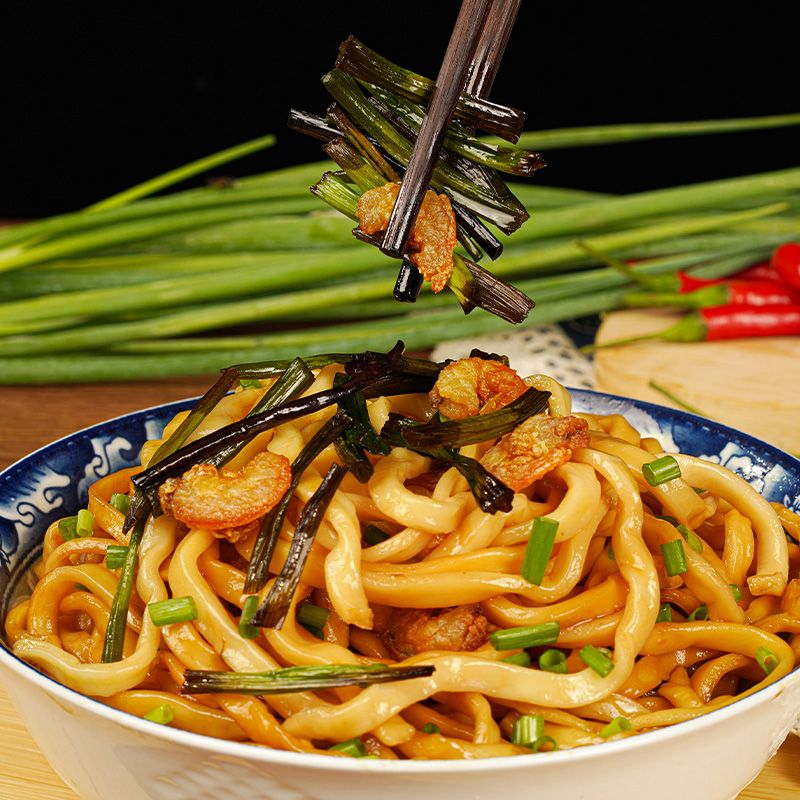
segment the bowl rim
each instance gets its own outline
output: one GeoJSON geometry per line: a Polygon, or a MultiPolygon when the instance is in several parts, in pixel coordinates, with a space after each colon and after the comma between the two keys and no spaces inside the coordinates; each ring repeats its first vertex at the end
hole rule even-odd
{"type": "MultiPolygon", "coordinates": [[[[337,758],[321,754],[278,750],[239,741],[221,739],[149,721],[112,707],[95,698],[71,689],[13,654],[6,641],[4,629],[0,634],[0,667],[13,671],[19,679],[89,714],[96,714],[111,722],[139,733],[188,748],[208,751],[220,756],[248,759],[265,765],[279,763],[318,770],[331,770],[349,773],[377,770],[390,774],[425,774],[517,768],[556,761],[568,763],[577,757],[583,761],[608,757],[621,748],[628,752],[661,744],[675,737],[682,737],[687,725],[699,734],[703,728],[724,724],[730,718],[746,713],[749,708],[771,700],[800,682],[800,666],[773,683],[748,696],[695,718],[652,731],[603,743],[599,746],[585,746],[535,754],[546,757],[546,761],[520,762],[519,756],[500,756],[488,758],[448,760],[405,760],[337,758]]],[[[655,415],[657,419],[670,416],[692,420],[723,434],[730,434],[729,441],[774,452],[780,462],[786,461],[800,475],[800,459],[774,445],[715,421],[684,411],[614,394],[566,387],[574,401],[584,396],[617,401],[655,415]]],[[[199,398],[193,397],[152,406],[117,416],[78,430],[40,447],[0,471],[0,479],[7,478],[9,473],[26,468],[26,463],[72,440],[88,437],[124,420],[134,422],[138,416],[144,424],[145,416],[190,408],[199,398]]]]}

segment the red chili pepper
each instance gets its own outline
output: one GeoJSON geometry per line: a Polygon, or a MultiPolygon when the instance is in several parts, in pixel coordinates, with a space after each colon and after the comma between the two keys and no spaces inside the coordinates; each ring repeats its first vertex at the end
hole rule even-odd
{"type": "Polygon", "coordinates": [[[800,289],[800,243],[792,242],[780,246],[774,251],[771,259],[771,263],[778,275],[787,283],[796,288],[800,289]]]}
{"type": "Polygon", "coordinates": [[[739,271],[730,276],[731,279],[740,280],[766,280],[776,282],[780,282],[781,278],[768,260],[739,271]]]}
{"type": "Polygon", "coordinates": [[[800,291],[784,284],[773,281],[727,280],[709,283],[694,290],[681,293],[649,292],[632,292],[626,295],[626,303],[630,306],[650,307],[661,306],[700,308],[728,305],[765,306],[788,305],[800,305],[800,291]]]}
{"type": "Polygon", "coordinates": [[[609,342],[584,348],[590,350],[615,346],[651,339],[657,339],[678,342],[696,342],[762,336],[781,336],[800,335],[800,304],[792,305],[754,306],[726,305],[703,308],[692,311],[671,327],[656,333],[609,342]]]}

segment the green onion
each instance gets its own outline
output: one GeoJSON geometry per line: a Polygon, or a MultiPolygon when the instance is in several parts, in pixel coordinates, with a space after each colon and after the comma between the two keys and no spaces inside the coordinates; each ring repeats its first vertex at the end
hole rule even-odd
{"type": "Polygon", "coordinates": [[[364,742],[359,738],[354,738],[332,746],[328,749],[339,751],[356,758],[362,758],[368,755],[364,742]]]}
{"type": "Polygon", "coordinates": [[[766,675],[769,675],[779,663],[779,659],[777,657],[770,649],[765,646],[759,646],[755,652],[755,659],[766,675]]]}
{"type": "Polygon", "coordinates": [[[384,531],[374,524],[369,524],[364,530],[362,536],[365,543],[369,546],[373,546],[378,544],[391,538],[389,534],[384,531]]]}
{"type": "Polygon", "coordinates": [[[520,652],[504,658],[501,660],[506,663],[510,663],[518,666],[527,667],[531,667],[531,656],[524,650],[520,652]]]}
{"type": "Polygon", "coordinates": [[[555,621],[529,626],[516,627],[493,632],[490,636],[490,642],[495,650],[502,651],[502,650],[521,649],[552,644],[556,642],[560,633],[560,623],[555,621]]]}
{"type": "Polygon", "coordinates": [[[693,611],[689,615],[687,618],[687,622],[692,622],[696,620],[709,620],[709,611],[707,605],[704,603],[699,606],[693,611]]]}
{"type": "Polygon", "coordinates": [[[742,599],[743,595],[742,590],[738,585],[734,584],[730,584],[731,589],[735,600],[738,604],[742,599]]]}
{"type": "Polygon", "coordinates": [[[664,622],[668,623],[672,622],[672,608],[670,603],[664,603],[660,605],[658,614],[656,620],[657,623],[661,623],[664,622]]]}
{"type": "Polygon", "coordinates": [[[314,665],[289,667],[263,672],[245,672],[186,670],[184,674],[184,683],[181,688],[181,694],[196,694],[222,692],[256,695],[267,695],[327,689],[355,685],[366,685],[427,677],[433,674],[435,667],[427,665],[390,667],[382,664],[359,665],[349,664],[345,665],[314,665]]]}
{"type": "Polygon", "coordinates": [[[605,677],[610,674],[614,667],[612,660],[605,655],[600,649],[590,644],[586,644],[581,650],[578,655],[584,663],[602,677],[605,677]]]}
{"type": "Polygon", "coordinates": [[[324,627],[330,614],[330,610],[308,603],[301,603],[297,608],[297,622],[307,628],[313,628],[321,631],[324,627]]]}
{"type": "Polygon", "coordinates": [[[258,637],[261,631],[260,627],[252,624],[252,619],[259,605],[259,596],[254,594],[246,597],[243,606],[238,627],[240,636],[246,639],[254,639],[258,637]]]}
{"type": "Polygon", "coordinates": [[[536,741],[529,745],[534,753],[538,753],[545,744],[550,744],[551,746],[550,752],[557,751],[559,747],[556,741],[551,736],[541,736],[536,741]]]}
{"type": "Polygon", "coordinates": [[[59,519],[58,528],[59,532],[65,542],[78,537],[77,526],[78,521],[77,516],[59,519]]]}
{"type": "Polygon", "coordinates": [[[189,621],[197,619],[198,613],[194,599],[190,596],[174,598],[148,603],[148,610],[152,623],[159,627],[166,625],[189,621]]]}
{"type": "Polygon", "coordinates": [[[262,385],[260,381],[255,379],[240,379],[240,384],[243,389],[261,389],[262,385]]]}
{"type": "Polygon", "coordinates": [[[144,719],[161,724],[166,725],[170,723],[174,718],[174,711],[172,706],[168,703],[163,703],[144,715],[144,719]]]}
{"type": "Polygon", "coordinates": [[[555,649],[548,649],[539,656],[538,662],[540,670],[548,672],[563,674],[567,674],[567,668],[566,657],[562,651],[555,649]]]}
{"type": "Polygon", "coordinates": [[[532,584],[541,585],[551,554],[558,528],[558,521],[545,517],[536,517],[533,522],[532,529],[526,546],[521,569],[521,576],[532,584]]]}
{"type": "Polygon", "coordinates": [[[642,467],[642,472],[645,479],[650,486],[657,486],[680,477],[681,475],[680,467],[674,457],[666,455],[648,462],[644,463],[642,467]]]}
{"type": "Polygon", "coordinates": [[[426,723],[423,727],[422,732],[428,734],[441,734],[441,730],[436,724],[432,723],[426,723]]]}
{"type": "Polygon", "coordinates": [[[78,537],[91,537],[93,533],[94,521],[94,515],[89,511],[85,509],[81,509],[77,514],[76,523],[76,533],[78,537]]]}
{"type": "Polygon", "coordinates": [[[128,553],[128,547],[119,545],[108,545],[106,549],[105,559],[106,565],[108,569],[118,569],[123,567],[128,553]]]}
{"type": "Polygon", "coordinates": [[[514,721],[511,738],[512,743],[525,746],[530,746],[544,735],[544,718],[540,715],[522,715],[514,721]]]}
{"type": "Polygon", "coordinates": [[[630,721],[625,716],[618,716],[600,731],[600,736],[603,738],[608,738],[621,732],[631,730],[632,726],[630,721]]]}
{"type": "Polygon", "coordinates": [[[607,555],[608,557],[611,561],[615,561],[615,557],[613,549],[612,545],[611,547],[610,545],[608,551],[607,555]]]}
{"type": "Polygon", "coordinates": [[[681,535],[690,547],[697,553],[702,553],[703,549],[703,543],[696,533],[683,524],[678,524],[676,529],[681,535]]]}
{"type": "Polygon", "coordinates": [[[127,514],[130,508],[130,497],[126,494],[118,493],[114,492],[111,496],[109,504],[117,510],[124,514],[127,514]]]}
{"type": "Polygon", "coordinates": [[[90,592],[91,592],[91,589],[83,584],[79,583],[75,583],[74,588],[79,591],[90,592]]]}
{"type": "Polygon", "coordinates": [[[683,549],[683,545],[681,540],[674,540],[660,545],[667,576],[672,577],[686,573],[688,570],[683,549]]]}

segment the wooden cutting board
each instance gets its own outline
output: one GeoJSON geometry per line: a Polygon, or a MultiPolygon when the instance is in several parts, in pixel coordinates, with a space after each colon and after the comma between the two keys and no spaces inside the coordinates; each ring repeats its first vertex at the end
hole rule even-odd
{"type": "MultiPolygon", "coordinates": [[[[668,406],[679,406],[649,384],[654,381],[703,415],[750,434],[795,454],[800,454],[800,337],[764,337],[696,343],[674,343],[654,340],[596,350],[594,358],[597,387],[599,391],[632,397],[668,406]]],[[[601,344],[666,329],[682,316],[682,311],[656,309],[650,310],[631,309],[607,314],[596,336],[596,343],[601,344]]]]}

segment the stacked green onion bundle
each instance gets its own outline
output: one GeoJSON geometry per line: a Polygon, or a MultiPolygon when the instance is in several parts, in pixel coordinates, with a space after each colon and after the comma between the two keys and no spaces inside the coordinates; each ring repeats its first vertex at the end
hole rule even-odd
{"type": "MultiPolygon", "coordinates": [[[[478,307],[468,316],[451,297],[424,290],[413,305],[392,299],[398,263],[352,237],[353,221],[329,208],[308,191],[325,172],[338,167],[327,160],[151,197],[177,183],[274,144],[274,137],[266,136],[182,167],[80,211],[0,229],[0,382],[6,384],[111,381],[214,373],[220,364],[295,357],[325,351],[387,350],[400,338],[409,350],[425,350],[443,339],[475,336],[510,329],[507,321],[478,307]]],[[[702,277],[722,277],[768,257],[776,245],[800,237],[800,167],[779,171],[619,196],[509,182],[508,186],[530,217],[510,237],[487,223],[505,249],[490,269],[537,302],[525,325],[557,322],[622,307],[633,285],[623,273],[591,254],[586,245],[621,259],[648,259],[638,267],[648,275],[684,270],[702,277]]],[[[559,148],[671,136],[776,127],[800,123],[800,114],[749,119],[601,127],[522,133],[519,147],[546,152],[559,148]]]]}

